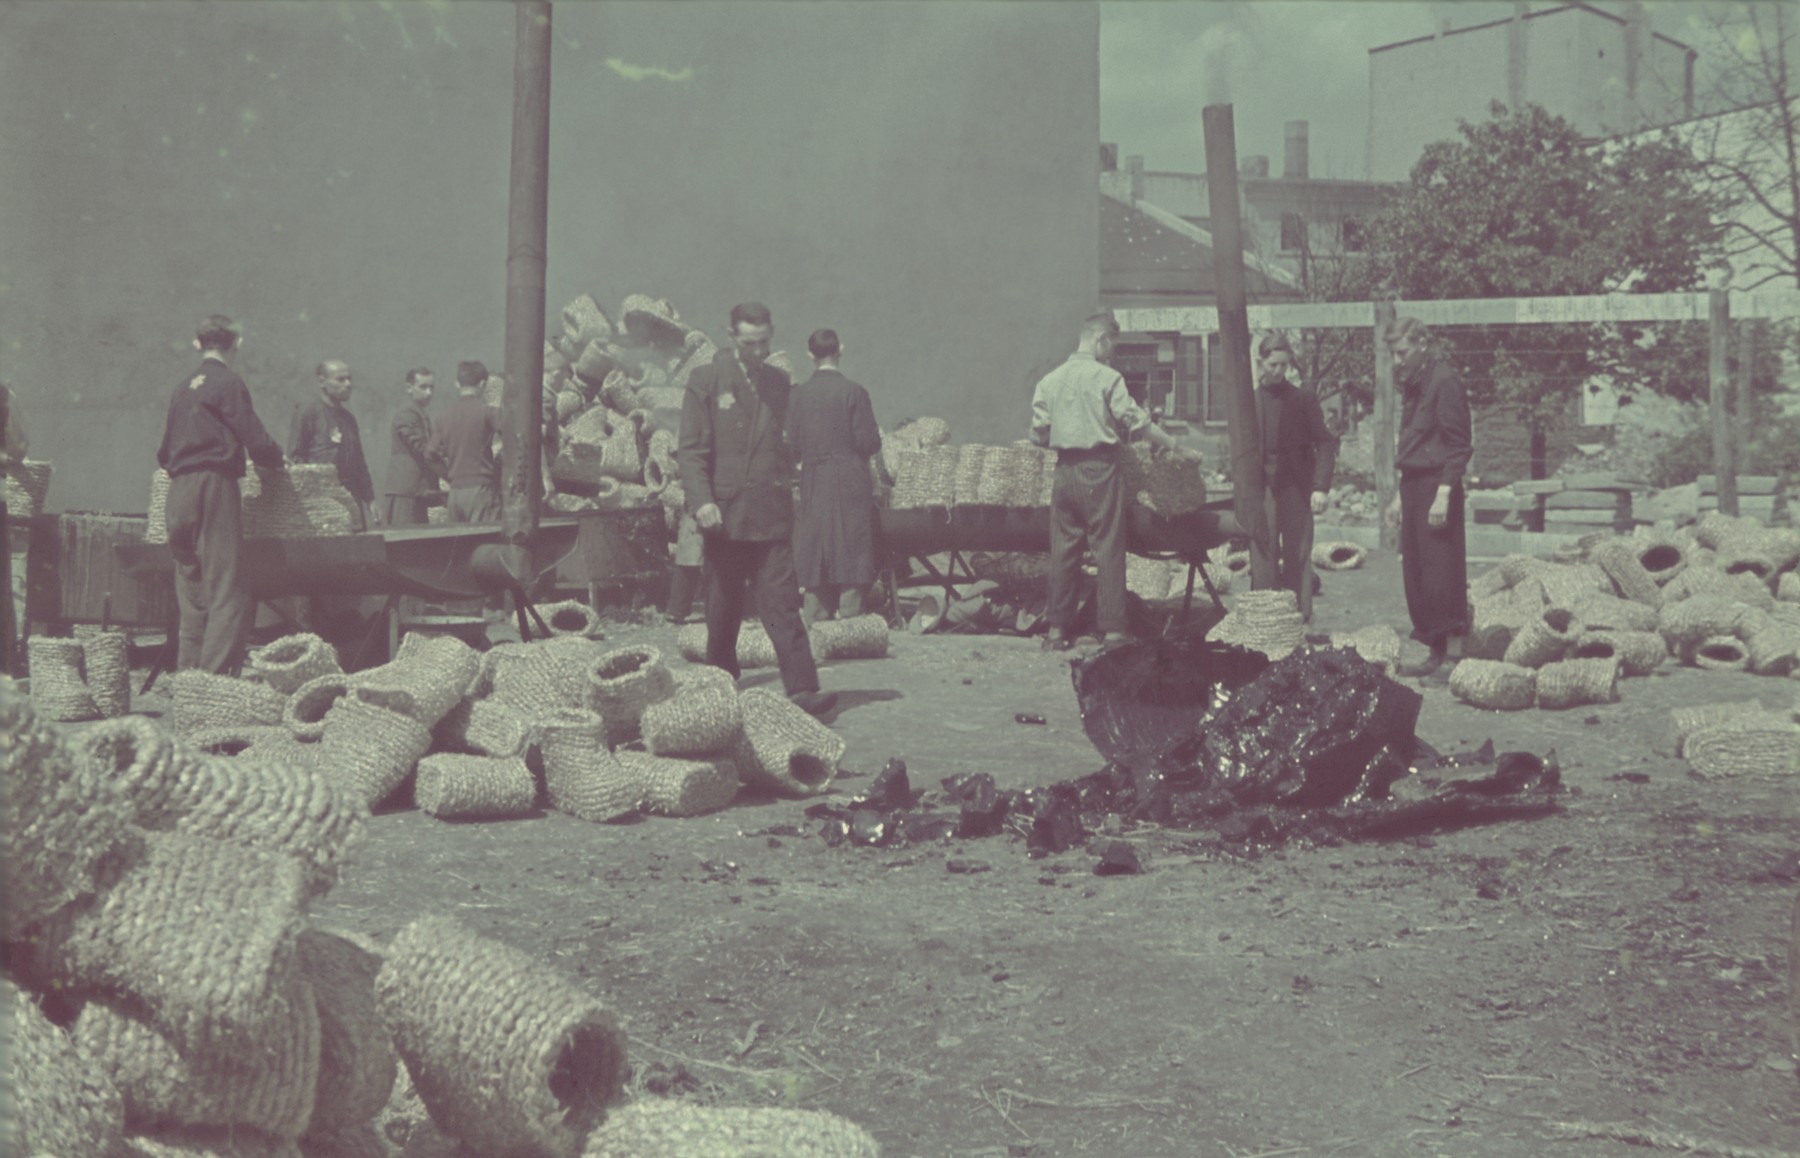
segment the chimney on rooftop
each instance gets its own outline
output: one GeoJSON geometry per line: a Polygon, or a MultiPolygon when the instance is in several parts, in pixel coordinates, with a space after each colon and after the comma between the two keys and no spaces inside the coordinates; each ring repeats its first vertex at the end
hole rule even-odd
{"type": "Polygon", "coordinates": [[[1239,170],[1239,177],[1249,179],[1268,179],[1270,168],[1268,155],[1253,155],[1244,158],[1240,163],[1239,170]]]}
{"type": "Polygon", "coordinates": [[[1107,143],[1103,142],[1100,146],[1100,168],[1102,172],[1113,172],[1117,170],[1118,164],[1118,147],[1116,143],[1107,143]]]}
{"type": "Polygon", "coordinates": [[[1129,179],[1130,199],[1134,204],[1144,198],[1144,159],[1140,154],[1127,157],[1127,170],[1129,179]]]}
{"type": "Polygon", "coordinates": [[[1285,151],[1283,175],[1284,179],[1306,180],[1309,175],[1309,155],[1308,122],[1304,120],[1286,122],[1285,131],[1285,151]]]}

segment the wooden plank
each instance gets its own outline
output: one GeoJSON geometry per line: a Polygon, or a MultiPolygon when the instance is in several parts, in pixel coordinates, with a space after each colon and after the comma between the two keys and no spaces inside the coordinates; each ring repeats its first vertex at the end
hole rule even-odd
{"type": "Polygon", "coordinates": [[[1397,473],[1395,463],[1397,451],[1397,406],[1393,356],[1385,340],[1385,328],[1396,316],[1392,303],[1374,303],[1372,320],[1375,378],[1374,401],[1373,468],[1377,485],[1377,516],[1380,520],[1379,545],[1384,550],[1397,550],[1399,543],[1398,527],[1389,525],[1385,512],[1397,497],[1397,473]]]}
{"type": "Polygon", "coordinates": [[[1528,505],[1532,500],[1524,496],[1518,495],[1509,490],[1469,491],[1465,497],[1465,508],[1473,510],[1492,510],[1511,511],[1521,509],[1522,505],[1528,505]]]}
{"type": "Polygon", "coordinates": [[[1610,510],[1571,509],[1551,509],[1543,512],[1543,518],[1547,524],[1579,525],[1590,526],[1611,526],[1619,521],[1618,512],[1610,510]]]}
{"type": "Polygon", "coordinates": [[[1603,511],[1614,511],[1629,505],[1629,496],[1605,491],[1565,489],[1561,492],[1544,497],[1546,510],[1564,510],[1579,509],[1603,511]]]}
{"type": "MultiPolygon", "coordinates": [[[[1772,496],[1777,492],[1780,476],[1762,475],[1738,475],[1736,479],[1738,493],[1741,499],[1746,496],[1772,496]]],[[[1717,479],[1715,475],[1703,474],[1696,479],[1701,495],[1717,495],[1717,479]]]]}
{"type": "Polygon", "coordinates": [[[1614,475],[1603,473],[1591,473],[1587,474],[1572,474],[1562,476],[1565,488],[1571,490],[1599,490],[1629,492],[1649,489],[1642,485],[1635,485],[1619,479],[1614,475]]]}
{"type": "Polygon", "coordinates": [[[1718,509],[1733,516],[1739,513],[1735,480],[1736,465],[1734,430],[1729,408],[1729,397],[1732,387],[1728,367],[1728,345],[1730,341],[1730,302],[1725,290],[1712,290],[1709,296],[1709,356],[1708,367],[1709,401],[1713,448],[1713,463],[1717,477],[1718,509]]]}
{"type": "Polygon", "coordinates": [[[1564,489],[1564,481],[1559,478],[1537,480],[1523,479],[1511,484],[1513,492],[1520,495],[1547,495],[1556,493],[1564,489]]]}

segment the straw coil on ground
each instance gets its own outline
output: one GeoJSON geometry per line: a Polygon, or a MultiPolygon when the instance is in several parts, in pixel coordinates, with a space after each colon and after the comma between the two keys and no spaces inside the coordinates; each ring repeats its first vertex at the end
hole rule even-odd
{"type": "Polygon", "coordinates": [[[75,1022],[72,1035],[78,1047],[102,1067],[122,1095],[127,1125],[137,1131],[166,1126],[242,1126],[283,1137],[299,1137],[312,1117],[319,1075],[320,1025],[310,985],[297,979],[282,994],[281,1017],[250,1043],[229,1047],[180,1047],[149,1022],[105,1001],[90,1001],[75,1022]]]}
{"type": "Polygon", "coordinates": [[[564,636],[569,635],[589,637],[599,630],[600,622],[598,614],[584,602],[574,599],[539,605],[537,609],[546,626],[553,635],[564,636]]]}
{"type": "Polygon", "coordinates": [[[1738,717],[1695,731],[1686,737],[1682,752],[1693,771],[1702,778],[1711,779],[1739,776],[1777,776],[1791,774],[1800,769],[1800,727],[1776,714],[1759,712],[1738,717]]]}
{"type": "Polygon", "coordinates": [[[625,1067],[625,1037],[609,1010],[545,966],[513,948],[475,934],[451,919],[427,916],[397,935],[376,979],[377,1001],[418,1093],[437,1125],[478,1153],[499,1155],[525,1152],[559,1158],[576,1158],[586,1137],[620,1095],[625,1067]]]}
{"type": "Polygon", "coordinates": [[[1666,740],[1659,749],[1674,756],[1684,756],[1686,738],[1701,730],[1748,717],[1759,717],[1765,710],[1757,699],[1675,707],[1670,713],[1670,725],[1666,740]]]}
{"type": "Polygon", "coordinates": [[[315,1106],[306,1132],[316,1134],[371,1122],[389,1101],[400,1064],[376,1002],[374,985],[383,957],[374,944],[354,934],[311,927],[303,929],[296,938],[299,974],[312,989],[320,1028],[320,1051],[315,1106]]]}
{"type": "Polygon", "coordinates": [[[6,1140],[8,1155],[101,1156],[114,1154],[124,1129],[122,1098],[100,1066],[80,1053],[68,1034],[47,1018],[32,995],[6,978],[0,978],[5,1051],[0,1052],[0,1104],[5,1107],[5,1122],[0,1124],[0,1139],[6,1140]]]}
{"type": "Polygon", "coordinates": [[[1455,665],[1449,678],[1449,690],[1457,699],[1476,707],[1494,710],[1520,710],[1532,707],[1536,697],[1537,672],[1530,668],[1499,661],[1465,658],[1455,665]]]}
{"type": "Polygon", "coordinates": [[[537,784],[523,756],[497,757],[450,753],[427,755],[418,762],[413,792],[414,802],[420,810],[439,819],[452,820],[498,819],[530,815],[536,808],[537,784]]]}
{"type": "Polygon", "coordinates": [[[1800,626],[1783,621],[1766,612],[1752,611],[1741,623],[1737,634],[1745,646],[1748,668],[1758,674],[1776,676],[1787,675],[1800,665],[1800,626]]]}
{"type": "Polygon", "coordinates": [[[1684,660],[1693,666],[1709,671],[1746,671],[1749,666],[1749,653],[1741,641],[1733,635],[1708,636],[1683,654],[1684,660]]]}
{"type": "Polygon", "coordinates": [[[1614,702],[1617,698],[1616,688],[1620,667],[1617,657],[1585,659],[1565,659],[1546,664],[1536,671],[1537,707],[1552,710],[1614,702]]]}
{"type": "Polygon", "coordinates": [[[1361,568],[1366,559],[1367,549],[1359,544],[1348,541],[1332,541],[1315,544],[1311,556],[1313,567],[1323,571],[1341,571],[1361,568]]]}
{"type": "Polygon", "coordinates": [[[642,1099],[614,1109],[588,1139],[582,1158],[775,1158],[878,1158],[880,1150],[873,1137],[852,1121],[824,1111],[778,1108],[701,1106],[674,1099],[642,1099]]]}
{"type": "Polygon", "coordinates": [[[752,689],[739,695],[744,718],[744,731],[732,755],[744,784],[786,796],[801,797],[819,794],[830,788],[845,750],[844,740],[784,696],[764,689],[752,689]]]}

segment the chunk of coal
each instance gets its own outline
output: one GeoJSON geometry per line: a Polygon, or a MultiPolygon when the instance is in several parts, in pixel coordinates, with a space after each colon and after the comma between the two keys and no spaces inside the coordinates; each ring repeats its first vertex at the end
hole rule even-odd
{"type": "Polygon", "coordinates": [[[891,757],[887,762],[882,772],[877,775],[866,792],[852,799],[849,806],[853,809],[876,809],[884,812],[910,809],[916,802],[916,797],[910,786],[905,760],[891,757]]]}
{"type": "Polygon", "coordinates": [[[961,815],[955,835],[964,838],[992,835],[1002,830],[1007,812],[1007,802],[998,791],[992,776],[985,772],[944,780],[944,787],[953,799],[960,803],[961,815]]]}
{"type": "Polygon", "coordinates": [[[907,843],[928,843],[945,839],[955,834],[959,821],[958,817],[945,814],[905,814],[900,820],[902,833],[907,843]]]}
{"type": "Polygon", "coordinates": [[[861,846],[878,846],[888,843],[893,833],[893,827],[885,816],[872,810],[858,809],[852,812],[849,824],[849,837],[852,842],[861,846]]]}
{"type": "Polygon", "coordinates": [[[1027,837],[1028,856],[1035,857],[1058,854],[1078,845],[1087,836],[1076,805],[1064,798],[1052,798],[1033,814],[1027,837]]]}
{"type": "Polygon", "coordinates": [[[1270,662],[1262,653],[1205,640],[1203,627],[1191,627],[1165,636],[1111,648],[1072,664],[1072,678],[1085,733],[1107,761],[1128,760],[1153,753],[1195,732],[1203,717],[1232,692],[1255,679],[1270,662]]]}
{"type": "Polygon", "coordinates": [[[1108,876],[1115,875],[1137,875],[1143,872],[1142,864],[1134,847],[1128,842],[1120,840],[1106,842],[1099,850],[1099,858],[1094,871],[1098,875],[1108,876]]]}
{"type": "Polygon", "coordinates": [[[1022,725],[1047,725],[1047,721],[1044,716],[1034,713],[1019,712],[1014,715],[1015,722],[1022,725]]]}

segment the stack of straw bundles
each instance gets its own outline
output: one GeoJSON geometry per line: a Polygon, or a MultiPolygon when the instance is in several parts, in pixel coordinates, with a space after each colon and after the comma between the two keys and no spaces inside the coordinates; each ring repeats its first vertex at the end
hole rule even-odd
{"type": "Polygon", "coordinates": [[[1698,776],[1709,779],[1743,775],[1769,776],[1791,774],[1800,769],[1800,727],[1774,713],[1759,712],[1738,717],[1696,731],[1686,737],[1682,753],[1698,776]]]}
{"type": "Polygon", "coordinates": [[[1615,655],[1620,663],[1622,677],[1645,677],[1662,665],[1668,656],[1667,644],[1661,635],[1653,631],[1596,630],[1590,628],[1576,642],[1569,653],[1571,658],[1604,658],[1615,655]]]}
{"type": "Polygon", "coordinates": [[[1641,548],[1629,538],[1618,537],[1604,540],[1590,552],[1589,559],[1602,570],[1623,598],[1651,607],[1657,606],[1661,600],[1661,588],[1652,574],[1646,569],[1641,560],[1641,548]]]}
{"type": "Polygon", "coordinates": [[[1688,737],[1704,729],[1742,718],[1759,716],[1765,711],[1758,700],[1749,699],[1742,701],[1736,701],[1678,707],[1671,712],[1670,732],[1660,750],[1678,757],[1685,755],[1685,744],[1688,737]]]}
{"type": "Polygon", "coordinates": [[[603,1005],[516,949],[476,935],[449,918],[423,918],[404,929],[394,941],[376,979],[376,996],[397,1048],[433,1121],[478,1154],[534,1153],[557,1158],[577,1158],[587,1136],[619,1097],[625,1069],[625,1036],[603,1005]]]}
{"type": "Polygon", "coordinates": [[[915,419],[899,428],[893,436],[902,442],[911,442],[922,448],[928,448],[945,444],[950,440],[951,428],[947,420],[936,417],[927,416],[915,419]]]}
{"type": "Polygon", "coordinates": [[[1456,698],[1479,708],[1499,710],[1520,710],[1531,707],[1535,701],[1538,673],[1530,668],[1499,661],[1465,658],[1455,665],[1449,678],[1449,690],[1456,698]]]}
{"type": "Polygon", "coordinates": [[[129,994],[176,1043],[186,1049],[251,1047],[286,1023],[295,975],[294,944],[307,894],[302,866],[288,857],[179,833],[146,833],[141,853],[99,902],[68,909],[39,926],[32,949],[35,967],[64,976],[74,988],[129,994]]]}
{"type": "Polygon", "coordinates": [[[955,501],[955,479],[959,461],[958,448],[940,445],[914,451],[903,451],[899,454],[894,486],[890,495],[890,507],[897,510],[938,507],[949,508],[955,501]]]}
{"type": "Polygon", "coordinates": [[[641,801],[634,781],[607,746],[605,720],[599,714],[583,709],[557,709],[537,717],[547,797],[552,807],[585,820],[603,822],[618,819],[637,810],[641,801]]]}
{"type": "Polygon", "coordinates": [[[674,678],[664,663],[659,649],[647,646],[633,646],[605,652],[587,668],[587,707],[605,719],[607,739],[613,744],[627,743],[638,738],[642,714],[647,706],[668,698],[675,690],[674,678]]]}
{"type": "Polygon", "coordinates": [[[639,727],[646,746],[655,755],[670,757],[700,757],[731,750],[743,728],[743,716],[735,684],[729,674],[719,669],[701,665],[688,668],[677,677],[675,692],[668,698],[644,708],[639,727]]]}
{"type": "MultiPolygon", "coordinates": [[[[352,534],[357,503],[339,482],[335,465],[289,464],[284,470],[271,471],[258,468],[249,471],[241,483],[243,533],[245,538],[301,538],[352,534]]],[[[167,542],[166,499],[170,479],[160,468],[153,474],[146,542],[167,542]]]]}
{"type": "Polygon", "coordinates": [[[1245,592],[1236,597],[1232,609],[1213,629],[1209,636],[1215,641],[1234,644],[1263,653],[1273,660],[1289,654],[1304,644],[1304,629],[1294,592],[1287,590],[1245,592]]]}
{"type": "MultiPolygon", "coordinates": [[[[980,505],[1020,509],[1047,506],[1048,494],[1044,484],[1054,470],[1054,456],[1050,451],[1028,444],[986,448],[976,502],[980,505]]],[[[959,491],[958,502],[963,502],[959,491]]]]}
{"type": "Polygon", "coordinates": [[[1349,541],[1333,541],[1315,545],[1311,556],[1312,566],[1323,571],[1341,571],[1361,568],[1366,558],[1366,549],[1360,545],[1349,541]]]}
{"type": "Polygon", "coordinates": [[[415,719],[350,694],[327,710],[319,743],[318,766],[344,790],[366,807],[373,808],[397,790],[413,771],[418,759],[430,749],[431,729],[415,719]]]}
{"type": "Polygon", "coordinates": [[[732,755],[743,783],[782,795],[800,797],[819,794],[830,788],[846,746],[836,734],[779,693],[755,688],[739,696],[744,718],[744,731],[732,755]]]}
{"type": "Polygon", "coordinates": [[[313,1113],[320,1066],[320,1023],[310,985],[297,979],[284,992],[280,1017],[254,1042],[242,1047],[183,1047],[170,1040],[146,1020],[102,1000],[87,1003],[72,1030],[78,1049],[99,1063],[122,1095],[127,1123],[138,1129],[171,1126],[244,1127],[291,1139],[304,1133],[313,1113]]]}
{"type": "Polygon", "coordinates": [[[676,758],[622,750],[615,756],[635,784],[644,811],[674,817],[697,816],[726,807],[735,799],[740,783],[739,771],[728,756],[713,756],[696,759],[676,758]]]}
{"type": "Polygon", "coordinates": [[[1585,659],[1567,659],[1545,664],[1536,673],[1537,707],[1554,710],[1593,704],[1609,703],[1617,700],[1616,685],[1619,673],[1618,657],[1585,659]]]}
{"type": "Polygon", "coordinates": [[[92,1059],[83,1055],[65,1032],[46,1017],[31,994],[0,977],[0,1015],[7,1049],[0,1063],[0,1104],[5,1106],[6,1121],[0,1127],[7,1154],[69,1156],[115,1154],[124,1128],[123,1105],[118,1091],[92,1059]]]}
{"type": "Polygon", "coordinates": [[[537,784],[523,756],[499,757],[445,753],[426,756],[418,762],[413,794],[416,805],[427,814],[443,820],[498,819],[530,815],[536,806],[537,784]]]}
{"type": "Polygon", "coordinates": [[[281,724],[288,705],[288,698],[268,685],[192,669],[170,675],[173,729],[179,734],[217,728],[281,724]]]}
{"type": "Polygon", "coordinates": [[[591,1134],[582,1158],[690,1158],[701,1155],[773,1155],[842,1158],[878,1158],[880,1148],[872,1137],[853,1122],[824,1111],[771,1108],[699,1106],[673,1099],[640,1099],[618,1108],[591,1134]]]}
{"type": "Polygon", "coordinates": [[[1721,671],[1746,671],[1749,666],[1749,655],[1740,640],[1730,634],[1706,637],[1700,643],[1684,654],[1684,659],[1693,666],[1706,670],[1721,671]]]}
{"type": "Polygon", "coordinates": [[[199,754],[186,746],[173,744],[148,719],[128,717],[87,728],[78,738],[80,757],[86,768],[132,810],[134,822],[146,830],[177,832],[291,855],[304,867],[312,893],[321,895],[335,883],[338,870],[362,834],[366,806],[338,788],[316,769],[285,764],[251,764],[199,754]]]}
{"type": "Polygon", "coordinates": [[[1147,443],[1135,443],[1128,447],[1122,459],[1125,489],[1128,499],[1135,498],[1149,509],[1166,518],[1172,518],[1200,509],[1207,501],[1201,460],[1156,451],[1147,443]]]}
{"type": "Polygon", "coordinates": [[[51,722],[76,722],[100,718],[100,711],[81,670],[82,648],[81,641],[32,635],[27,641],[31,681],[30,694],[39,716],[51,722]]]}
{"type": "Polygon", "coordinates": [[[1331,644],[1336,647],[1346,647],[1355,651],[1365,660],[1381,668],[1383,673],[1391,676],[1396,668],[1401,647],[1400,638],[1393,628],[1386,624],[1376,624],[1352,631],[1333,635],[1331,644]]]}
{"type": "Polygon", "coordinates": [[[888,653],[888,626],[883,615],[871,613],[846,619],[826,620],[815,623],[808,629],[811,649],[817,662],[884,658],[888,653]]]}
{"type": "Polygon", "coordinates": [[[21,522],[34,518],[42,511],[49,484],[53,475],[52,462],[26,459],[10,465],[5,472],[4,485],[4,503],[9,518],[21,522]]]}
{"type": "Polygon", "coordinates": [[[1148,558],[1129,553],[1126,557],[1126,587],[1130,593],[1148,602],[1158,602],[1168,598],[1174,581],[1173,569],[1168,561],[1148,558]]]}
{"type": "Polygon", "coordinates": [[[1000,449],[977,444],[968,444],[957,448],[956,464],[952,472],[951,493],[951,504],[958,506],[972,506],[981,504],[981,497],[984,467],[990,450],[1000,449]]]}
{"type": "Polygon", "coordinates": [[[542,605],[537,609],[552,635],[588,637],[598,632],[600,620],[597,612],[579,600],[570,599],[542,605]]]}
{"type": "Polygon", "coordinates": [[[528,721],[518,711],[498,701],[482,699],[465,699],[441,720],[433,731],[433,750],[441,752],[468,754],[500,758],[525,755],[530,735],[528,721]]]}
{"type": "Polygon", "coordinates": [[[32,924],[104,888],[118,869],[129,831],[129,813],[107,784],[73,756],[55,729],[39,719],[30,703],[11,680],[0,675],[0,827],[7,836],[0,849],[6,891],[5,904],[0,906],[0,937],[13,940],[32,924]]]}
{"type": "Polygon", "coordinates": [[[297,934],[297,959],[301,977],[312,989],[320,1026],[320,1053],[315,1105],[307,1130],[310,1135],[361,1125],[374,1119],[390,1099],[398,1070],[398,1058],[381,1019],[374,988],[382,957],[374,945],[357,935],[309,927],[297,934]]]}
{"type": "MultiPolygon", "coordinates": [[[[740,670],[776,666],[778,661],[773,644],[765,628],[759,623],[746,623],[741,627],[736,644],[736,657],[740,670]]],[[[681,657],[691,663],[699,664],[708,662],[707,651],[708,632],[705,624],[692,624],[680,629],[677,635],[677,647],[681,657]]]]}
{"type": "Polygon", "coordinates": [[[1503,657],[1505,662],[1524,667],[1539,668],[1560,658],[1582,632],[1583,626],[1573,612],[1565,607],[1551,606],[1525,620],[1514,636],[1503,657]]]}
{"type": "Polygon", "coordinates": [[[1658,630],[1659,619],[1658,610],[1641,603],[1595,592],[1582,597],[1570,607],[1578,619],[1590,630],[1653,632],[1658,630]]]}
{"type": "Polygon", "coordinates": [[[130,640],[124,630],[91,628],[78,626],[75,630],[82,647],[82,667],[88,690],[102,718],[110,719],[126,715],[130,710],[131,699],[129,654],[130,640]]]}
{"type": "Polygon", "coordinates": [[[309,682],[325,676],[342,675],[342,668],[334,648],[318,636],[310,633],[300,633],[282,637],[262,647],[252,649],[248,655],[251,677],[284,694],[291,695],[309,682]]]}

